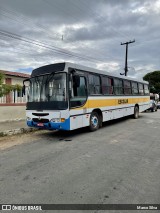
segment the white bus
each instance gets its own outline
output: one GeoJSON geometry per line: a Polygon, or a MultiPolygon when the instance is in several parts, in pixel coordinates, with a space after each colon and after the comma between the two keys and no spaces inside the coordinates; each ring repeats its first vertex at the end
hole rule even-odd
{"type": "Polygon", "coordinates": [[[101,127],[103,122],[131,115],[135,118],[139,118],[139,112],[142,112],[149,108],[150,99],[148,87],[148,82],[135,80],[131,78],[114,75],[108,72],[95,69],[67,62],[63,63],[57,63],[40,67],[32,71],[31,78],[24,81],[23,91],[26,84],[28,87],[28,100],[26,108],[27,126],[53,130],[72,130],[89,126],[90,130],[94,131],[101,127]]]}

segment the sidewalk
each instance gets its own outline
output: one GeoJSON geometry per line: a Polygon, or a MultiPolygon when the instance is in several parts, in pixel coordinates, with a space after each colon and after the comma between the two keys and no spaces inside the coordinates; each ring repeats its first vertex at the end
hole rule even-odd
{"type": "Polygon", "coordinates": [[[38,130],[27,126],[26,124],[26,120],[13,120],[11,121],[6,121],[0,122],[0,137],[2,137],[8,135],[13,135],[23,133],[31,132],[36,130],[38,130]]]}

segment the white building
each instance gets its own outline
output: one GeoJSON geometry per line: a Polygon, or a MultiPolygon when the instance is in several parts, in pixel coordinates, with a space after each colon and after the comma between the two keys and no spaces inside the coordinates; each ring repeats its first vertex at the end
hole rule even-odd
{"type": "MultiPolygon", "coordinates": [[[[0,106],[22,106],[26,104],[26,96],[22,96],[22,91],[18,91],[14,90],[15,91],[11,91],[8,95],[1,97],[0,98],[0,106]]],[[[15,72],[5,71],[0,70],[0,73],[3,73],[5,77],[4,82],[6,84],[11,85],[15,85],[17,84],[22,86],[23,84],[23,80],[24,80],[30,77],[30,75],[22,73],[15,72]]]]}

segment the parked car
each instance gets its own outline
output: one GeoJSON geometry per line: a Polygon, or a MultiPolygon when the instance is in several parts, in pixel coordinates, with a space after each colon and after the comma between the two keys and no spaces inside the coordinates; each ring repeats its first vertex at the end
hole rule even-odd
{"type": "Polygon", "coordinates": [[[151,110],[149,111],[153,112],[157,111],[157,102],[156,104],[155,100],[150,100],[150,108],[147,110],[151,110]]]}
{"type": "Polygon", "coordinates": [[[158,102],[157,105],[157,109],[160,109],[160,102],[158,102]]]}

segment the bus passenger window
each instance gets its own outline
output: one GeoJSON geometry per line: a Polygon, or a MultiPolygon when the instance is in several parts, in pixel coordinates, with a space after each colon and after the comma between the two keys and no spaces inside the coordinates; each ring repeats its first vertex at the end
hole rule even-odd
{"type": "Polygon", "coordinates": [[[124,94],[126,95],[130,95],[131,93],[131,85],[130,81],[125,80],[123,81],[124,85],[124,94]]]}
{"type": "Polygon", "coordinates": [[[139,93],[140,95],[144,95],[143,84],[140,83],[138,84],[139,88],[139,93]]]}
{"type": "Polygon", "coordinates": [[[88,77],[89,79],[89,92],[91,95],[100,94],[101,94],[100,78],[100,76],[91,74],[90,73],[88,77]]]}
{"type": "Polygon", "coordinates": [[[148,85],[144,85],[144,91],[145,95],[148,95],[149,93],[148,85]]]}
{"type": "Polygon", "coordinates": [[[112,78],[102,76],[102,94],[105,95],[109,95],[113,94],[113,79],[110,79],[112,78]]]}
{"type": "Polygon", "coordinates": [[[83,105],[86,101],[87,97],[86,88],[86,82],[85,77],[81,76],[76,77],[78,78],[73,77],[73,83],[72,81],[73,87],[73,89],[72,94],[70,98],[70,106],[73,107],[77,107],[83,105]]]}
{"type": "Polygon", "coordinates": [[[139,94],[138,89],[138,83],[134,82],[132,82],[132,91],[133,95],[138,95],[139,94]]]}
{"type": "Polygon", "coordinates": [[[118,79],[114,78],[114,91],[116,95],[120,95],[124,93],[123,90],[123,81],[120,79],[118,79]]]}

